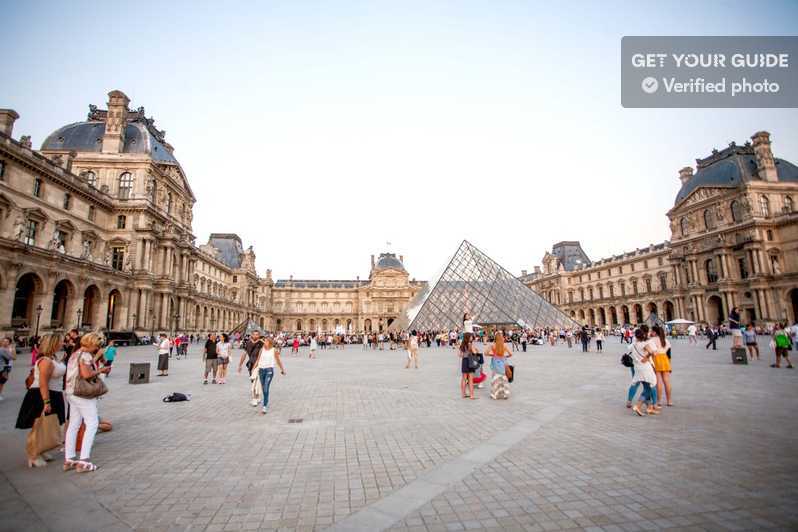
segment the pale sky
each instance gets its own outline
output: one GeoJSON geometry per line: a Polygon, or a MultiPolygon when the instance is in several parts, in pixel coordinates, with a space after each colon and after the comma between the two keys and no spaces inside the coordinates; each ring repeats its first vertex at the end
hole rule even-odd
{"type": "Polygon", "coordinates": [[[200,244],[213,232],[235,232],[256,251],[258,272],[271,268],[276,278],[366,278],[370,255],[384,251],[389,240],[413,277],[426,280],[439,271],[465,237],[514,273],[533,268],[555,241],[578,239],[593,260],[670,238],[666,215],[679,188],[678,170],[733,140],[742,143],[760,129],[771,131],[775,156],[798,163],[798,112],[794,109],[622,109],[620,102],[620,42],[623,35],[795,35],[798,7],[796,2],[351,2],[16,2],[1,0],[3,61],[0,105],[20,112],[14,135],[30,134],[37,149],[48,134],[64,124],[84,120],[90,103],[105,107],[109,90],[121,89],[165,131],[197,197],[193,229],[200,244]]]}

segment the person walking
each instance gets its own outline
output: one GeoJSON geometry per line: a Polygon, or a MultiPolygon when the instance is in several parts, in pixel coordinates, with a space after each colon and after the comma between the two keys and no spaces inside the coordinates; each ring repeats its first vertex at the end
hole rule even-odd
{"type": "Polygon", "coordinates": [[[697,327],[695,324],[691,324],[687,327],[688,339],[689,344],[697,345],[697,327]]]}
{"type": "Polygon", "coordinates": [[[782,357],[786,361],[788,370],[793,368],[793,367],[789,358],[789,351],[792,345],[791,339],[789,334],[786,330],[785,325],[778,323],[774,329],[773,336],[776,358],[775,364],[770,364],[772,368],[780,368],[782,357]]]}
{"type": "Polygon", "coordinates": [[[218,370],[218,357],[217,344],[215,334],[210,333],[204,347],[204,352],[203,359],[205,364],[204,369],[203,384],[208,384],[208,376],[210,372],[212,375],[212,383],[215,384],[218,370]]]}
{"type": "MultiPolygon", "coordinates": [[[[66,372],[66,365],[55,357],[57,352],[62,348],[63,342],[60,336],[49,334],[43,336],[40,341],[40,353],[33,370],[33,382],[24,397],[17,418],[16,429],[31,429],[36,419],[43,415],[57,414],[60,426],[65,422],[65,406],[62,392],[63,388],[63,382],[62,378],[66,372]]],[[[34,456],[28,454],[28,467],[41,467],[54,458],[47,453],[34,456]]]]}
{"type": "Polygon", "coordinates": [[[581,329],[580,338],[582,346],[582,352],[588,352],[589,350],[590,336],[589,336],[587,327],[586,326],[581,329]]]}
{"type": "Polygon", "coordinates": [[[523,352],[527,352],[528,336],[526,330],[524,330],[521,335],[520,341],[521,341],[522,348],[523,352]]]}
{"type": "Polygon", "coordinates": [[[713,350],[717,350],[716,343],[718,337],[718,333],[714,326],[710,326],[707,330],[706,333],[708,341],[704,349],[709,349],[711,344],[713,350]]]}
{"type": "Polygon", "coordinates": [[[158,347],[158,361],[157,368],[159,372],[158,376],[168,376],[170,341],[165,333],[160,333],[158,347]]]}
{"type": "Polygon", "coordinates": [[[65,452],[64,471],[74,469],[80,473],[93,471],[97,470],[97,466],[90,461],[92,447],[99,423],[97,408],[97,398],[87,398],[74,395],[75,388],[78,377],[82,379],[92,379],[111,370],[107,367],[98,370],[94,364],[94,355],[99,351],[103,338],[97,333],[92,332],[84,335],[80,341],[80,348],[70,357],[66,370],[66,383],[65,392],[69,408],[70,418],[65,440],[65,452]],[[85,422],[85,430],[83,435],[79,460],[75,460],[77,439],[80,428],[85,422]]]}
{"type": "MultiPolygon", "coordinates": [[[[241,356],[238,366],[238,373],[240,373],[246,359],[246,366],[251,379],[253,376],[253,372],[257,373],[255,366],[256,361],[264,343],[260,335],[260,331],[253,331],[244,351],[241,356]]],[[[254,407],[257,406],[259,394],[256,393],[256,386],[250,386],[250,405],[254,407]]]]}
{"type": "Polygon", "coordinates": [[[658,402],[655,407],[661,408],[661,402],[663,395],[663,387],[667,401],[667,406],[673,406],[671,392],[671,362],[668,353],[671,349],[671,344],[667,339],[663,328],[659,324],[651,328],[654,335],[650,340],[650,352],[656,376],[656,385],[658,402]]]}
{"type": "Polygon", "coordinates": [[[316,353],[318,348],[318,344],[315,335],[315,333],[311,333],[310,337],[309,346],[309,358],[314,359],[316,358],[316,353]]]}
{"type": "Polygon", "coordinates": [[[753,323],[749,323],[742,333],[746,347],[749,356],[749,360],[753,361],[754,359],[758,360],[760,356],[757,339],[756,331],[753,323]]]}
{"type": "Polygon", "coordinates": [[[217,345],[218,361],[218,378],[217,382],[220,384],[226,384],[226,380],[232,347],[229,337],[226,333],[222,333],[221,340],[217,345]]]}
{"type": "Polygon", "coordinates": [[[418,351],[419,347],[418,340],[417,331],[413,330],[409,338],[407,343],[408,355],[408,360],[405,369],[409,369],[411,362],[414,364],[415,369],[418,369],[418,351]]]}
{"type": "Polygon", "coordinates": [[[10,338],[6,337],[0,340],[0,402],[4,399],[2,395],[4,387],[7,382],[13,367],[13,361],[17,359],[15,348],[10,338]]]}
{"type": "Polygon", "coordinates": [[[275,364],[279,367],[282,375],[285,377],[286,373],[280,357],[279,350],[275,349],[270,338],[266,338],[260,351],[256,364],[259,379],[261,386],[263,400],[261,414],[267,414],[269,406],[269,395],[270,385],[274,375],[274,368],[275,364]]]}
{"type": "Polygon", "coordinates": [[[102,356],[104,361],[103,366],[108,367],[108,371],[105,376],[109,376],[115,359],[117,354],[117,348],[114,340],[109,340],[106,347],[103,352],[102,356]]]}

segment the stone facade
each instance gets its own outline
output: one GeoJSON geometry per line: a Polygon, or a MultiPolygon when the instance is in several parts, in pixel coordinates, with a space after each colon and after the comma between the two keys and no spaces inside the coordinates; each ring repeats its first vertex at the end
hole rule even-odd
{"type": "Polygon", "coordinates": [[[298,321],[302,330],[332,330],[337,323],[356,331],[386,327],[411,299],[419,283],[409,281],[400,259],[384,253],[372,268],[368,281],[272,281],[270,270],[263,279],[257,275],[253,248],[244,249],[236,234],[212,234],[207,243],[197,247],[192,230],[193,207],[196,200],[186,176],[164,135],[141,107],[131,112],[127,95],[119,91],[109,92],[107,111],[90,104],[87,119],[55,130],[44,142],[40,150],[33,150],[30,137],[12,138],[17,112],[0,109],[0,334],[29,335],[79,326],[88,329],[131,331],[139,333],[228,331],[248,319],[270,330],[283,327],[293,331],[298,321]]]}
{"type": "Polygon", "coordinates": [[[532,274],[523,273],[521,280],[577,320],[592,325],[635,324],[655,317],[666,321],[676,318],[716,324],[726,320],[731,307],[740,306],[745,320],[763,323],[798,320],[798,213],[793,202],[798,201],[798,166],[773,157],[769,132],[758,132],[743,146],[732,144],[724,150],[715,150],[709,157],[697,160],[697,174],[689,166],[679,171],[682,187],[668,216],[671,230],[670,241],[594,262],[588,259],[577,242],[561,242],[543,257],[543,269],[537,267],[532,274]]]}
{"type": "Polygon", "coordinates": [[[272,325],[275,330],[315,332],[324,331],[367,332],[383,332],[405,311],[405,307],[424,283],[410,279],[403,265],[403,257],[388,253],[382,253],[377,260],[372,256],[369,276],[367,280],[297,280],[291,278],[273,283],[265,283],[262,290],[273,312],[273,322],[264,325],[272,325]]]}

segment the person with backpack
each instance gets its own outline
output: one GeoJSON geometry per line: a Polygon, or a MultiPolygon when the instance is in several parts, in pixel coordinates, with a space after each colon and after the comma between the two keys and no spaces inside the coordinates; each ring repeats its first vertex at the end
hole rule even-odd
{"type": "Polygon", "coordinates": [[[633,371],[632,386],[642,383],[644,389],[637,404],[632,407],[633,413],[639,416],[644,416],[641,408],[644,403],[647,404],[646,414],[651,415],[655,415],[659,413],[655,408],[656,400],[656,387],[657,379],[651,359],[652,354],[651,347],[648,336],[648,326],[642,325],[635,332],[635,341],[631,344],[629,354],[633,361],[633,371]]]}

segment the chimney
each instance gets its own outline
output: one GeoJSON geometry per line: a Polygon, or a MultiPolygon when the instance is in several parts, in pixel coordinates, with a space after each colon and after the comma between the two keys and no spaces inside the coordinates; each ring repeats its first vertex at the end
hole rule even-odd
{"type": "Polygon", "coordinates": [[[521,276],[527,276],[527,272],[528,273],[526,269],[522,269],[521,272],[521,276]]]}
{"type": "Polygon", "coordinates": [[[32,143],[31,136],[29,135],[24,135],[20,137],[20,144],[24,147],[30,149],[32,149],[32,143]]]}
{"type": "Polygon", "coordinates": [[[7,135],[8,137],[12,137],[14,123],[19,117],[18,113],[13,110],[9,109],[0,109],[0,133],[7,135]]]}
{"type": "Polygon", "coordinates": [[[693,175],[693,168],[689,166],[682,168],[679,172],[679,178],[683,186],[692,179],[693,175]]]}
{"type": "Polygon", "coordinates": [[[535,274],[539,274],[541,273],[541,269],[540,266],[535,266],[534,268],[534,272],[535,274]]]}
{"type": "Polygon", "coordinates": [[[375,265],[375,257],[372,253],[371,258],[371,269],[374,269],[375,265]]]}
{"type": "Polygon", "coordinates": [[[752,136],[753,144],[757,167],[759,177],[766,181],[773,182],[777,181],[777,171],[771,147],[770,134],[765,131],[759,131],[752,136]]]}
{"type": "Polygon", "coordinates": [[[102,141],[102,153],[120,153],[123,151],[127,118],[129,99],[125,94],[117,90],[108,93],[109,100],[105,131],[102,141]]]}

